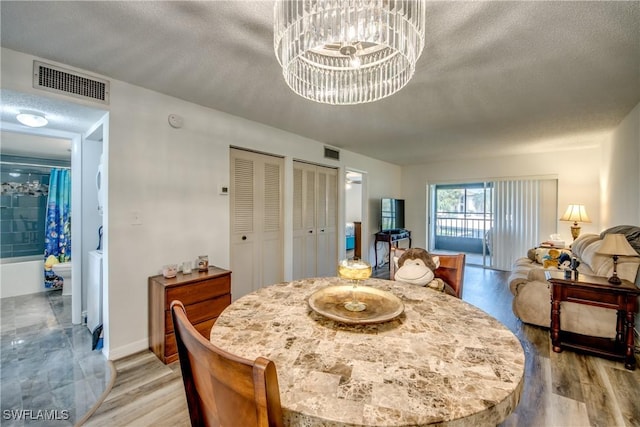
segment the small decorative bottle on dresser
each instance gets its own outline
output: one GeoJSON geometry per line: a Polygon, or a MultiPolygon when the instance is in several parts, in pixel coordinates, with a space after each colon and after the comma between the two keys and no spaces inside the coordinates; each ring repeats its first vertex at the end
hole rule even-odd
{"type": "Polygon", "coordinates": [[[177,273],[175,277],[167,278],[162,275],[153,276],[148,278],[149,294],[149,347],[161,361],[167,364],[178,360],[177,348],[170,309],[170,305],[173,300],[180,300],[184,305],[189,319],[195,327],[205,338],[209,339],[210,330],[218,316],[231,302],[230,286],[231,282],[231,272],[217,267],[209,267],[204,271],[195,271],[190,274],[177,273]]]}

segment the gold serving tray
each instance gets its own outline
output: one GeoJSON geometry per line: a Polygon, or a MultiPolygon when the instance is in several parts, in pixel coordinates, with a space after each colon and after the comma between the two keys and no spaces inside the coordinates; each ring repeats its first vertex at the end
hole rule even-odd
{"type": "Polygon", "coordinates": [[[353,285],[338,285],[323,288],[312,294],[307,301],[313,311],[332,320],[350,324],[369,324],[386,322],[399,316],[404,310],[404,305],[398,297],[386,291],[366,286],[358,286],[355,291],[357,300],[366,304],[366,309],[359,312],[350,311],[345,308],[345,304],[352,300],[353,285]]]}

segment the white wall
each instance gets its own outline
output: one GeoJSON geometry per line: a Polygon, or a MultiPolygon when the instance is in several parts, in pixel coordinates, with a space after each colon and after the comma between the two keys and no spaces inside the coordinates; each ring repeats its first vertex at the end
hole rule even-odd
{"type": "MultiPolygon", "coordinates": [[[[405,211],[407,228],[411,230],[415,247],[426,247],[427,235],[426,197],[428,184],[443,182],[475,182],[501,177],[558,176],[558,218],[562,215],[568,204],[573,203],[584,204],[593,223],[581,224],[583,232],[599,232],[600,228],[599,205],[599,192],[600,146],[606,138],[606,134],[600,134],[581,135],[580,139],[588,142],[587,147],[579,150],[549,153],[538,153],[518,156],[498,157],[444,162],[404,167],[402,180],[403,184],[403,196],[406,200],[405,211]]],[[[558,222],[558,231],[566,241],[571,242],[570,222],[558,222]]]]}
{"type": "MultiPolygon", "coordinates": [[[[348,189],[345,185],[345,202],[346,206],[345,211],[345,218],[346,222],[361,221],[362,217],[362,185],[358,183],[352,183],[350,184],[346,184],[350,187],[348,189]]],[[[343,185],[342,181],[340,184],[343,185]]]]}
{"type": "MultiPolygon", "coordinates": [[[[111,79],[108,135],[103,143],[108,193],[104,219],[105,281],[107,299],[105,351],[111,360],[148,348],[147,306],[148,302],[147,278],[160,273],[163,264],[193,259],[199,254],[208,254],[210,263],[225,268],[229,268],[229,197],[218,193],[221,185],[229,185],[229,147],[234,146],[285,156],[285,219],[292,214],[292,160],[298,159],[340,168],[340,176],[344,176],[344,168],[377,172],[369,175],[367,186],[372,201],[400,190],[401,167],[342,150],[340,162],[323,158],[324,144],[296,135],[111,79]],[[170,113],[184,117],[184,127],[180,129],[171,128],[166,120],[170,113]]],[[[31,89],[31,70],[33,57],[2,48],[2,87],[44,96],[56,96],[31,89]]],[[[291,275],[292,230],[285,230],[286,273],[291,275]]],[[[340,186],[340,213],[344,217],[344,186],[340,186]]],[[[344,241],[344,230],[340,229],[339,242],[344,241]]],[[[67,102],[75,99],[63,97],[67,102]]]]}
{"type": "MultiPolygon", "coordinates": [[[[192,259],[201,254],[208,254],[212,264],[229,269],[229,196],[219,194],[219,187],[229,185],[229,146],[235,146],[283,156],[288,160],[299,159],[332,166],[354,166],[366,170],[386,170],[397,173],[379,173],[370,183],[375,195],[380,184],[400,186],[399,167],[342,151],[342,162],[323,159],[323,144],[289,133],[112,80],[109,149],[109,191],[108,195],[109,217],[109,281],[111,348],[116,355],[124,355],[134,350],[134,343],[147,344],[147,277],[159,273],[163,264],[192,259]],[[167,122],[168,114],[178,114],[184,118],[184,128],[172,129],[167,122]],[[139,214],[141,225],[132,225],[134,212],[139,214]]],[[[291,206],[292,192],[285,190],[285,206],[291,206]]],[[[285,173],[285,189],[291,189],[291,174],[285,173]]],[[[285,239],[285,253],[291,253],[292,239],[285,239]]],[[[291,276],[290,256],[284,270],[291,276]]],[[[343,229],[339,241],[345,240],[343,229]]],[[[292,166],[291,162],[285,162],[287,169],[292,166]]]]}
{"type": "Polygon", "coordinates": [[[102,224],[102,217],[98,212],[96,177],[100,156],[102,152],[102,142],[89,139],[82,140],[82,181],[81,185],[82,197],[82,254],[73,254],[82,256],[82,310],[86,310],[87,305],[86,300],[89,271],[88,265],[89,261],[89,251],[96,250],[98,243],[98,229],[102,224]]]}
{"type": "Polygon", "coordinates": [[[627,116],[616,129],[609,140],[603,145],[601,171],[601,198],[602,230],[617,225],[640,225],[640,104],[638,104],[627,116]]]}

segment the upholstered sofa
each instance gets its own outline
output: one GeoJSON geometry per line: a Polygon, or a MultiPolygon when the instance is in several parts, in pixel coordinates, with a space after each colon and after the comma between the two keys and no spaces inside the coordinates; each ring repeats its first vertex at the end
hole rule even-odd
{"type": "MultiPolygon", "coordinates": [[[[549,285],[545,276],[545,270],[563,270],[564,266],[548,265],[543,267],[544,259],[548,259],[548,248],[534,248],[524,257],[516,260],[508,281],[513,296],[513,313],[525,323],[546,327],[550,327],[550,296],[549,285]]],[[[632,226],[617,226],[604,231],[599,234],[582,234],[574,241],[570,248],[571,256],[576,258],[579,263],[578,270],[580,274],[608,277],[612,275],[613,265],[612,257],[597,253],[606,233],[625,234],[632,247],[640,254],[640,227],[632,226]]],[[[561,322],[563,330],[599,337],[615,338],[616,313],[614,310],[567,302],[563,302],[561,314],[561,322]]],[[[619,257],[617,271],[620,278],[640,284],[640,276],[638,272],[640,264],[640,257],[619,257]]]]}

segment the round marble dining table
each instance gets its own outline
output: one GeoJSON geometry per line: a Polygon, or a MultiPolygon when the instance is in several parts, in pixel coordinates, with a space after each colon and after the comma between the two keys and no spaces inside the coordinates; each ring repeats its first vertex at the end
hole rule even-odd
{"type": "Polygon", "coordinates": [[[476,307],[456,298],[430,289],[382,279],[367,279],[364,284],[393,293],[404,303],[404,312],[393,320],[378,324],[354,325],[328,319],[312,310],[308,304],[309,297],[322,287],[348,284],[345,280],[336,277],[307,279],[268,286],[238,299],[225,309],[212,328],[210,337],[213,344],[236,355],[252,360],[260,356],[273,360],[276,366],[285,426],[418,426],[427,425],[450,426],[494,426],[506,418],[518,404],[522,392],[525,357],[520,341],[501,323],[476,307]]]}

